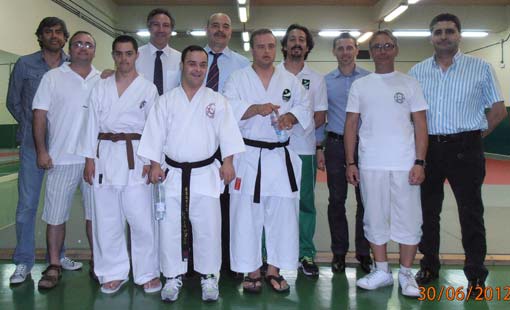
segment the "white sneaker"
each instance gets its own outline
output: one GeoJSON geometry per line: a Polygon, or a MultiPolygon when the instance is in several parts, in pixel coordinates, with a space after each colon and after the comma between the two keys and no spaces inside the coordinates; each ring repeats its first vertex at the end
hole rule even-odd
{"type": "Polygon", "coordinates": [[[178,297],[182,286],[183,285],[182,281],[182,277],[180,274],[179,276],[172,278],[167,278],[166,281],[165,285],[161,291],[161,299],[164,301],[173,301],[177,300],[178,297]]]}
{"type": "Polygon", "coordinates": [[[401,289],[403,295],[411,297],[420,297],[420,291],[417,283],[414,276],[411,271],[404,272],[400,271],[398,276],[401,289]]]}
{"type": "Polygon", "coordinates": [[[83,265],[83,263],[79,262],[77,262],[68,257],[64,256],[64,257],[60,259],[61,267],[65,270],[67,270],[72,271],[81,269],[83,265]]]}
{"type": "Polygon", "coordinates": [[[219,294],[218,283],[218,279],[212,274],[208,275],[206,275],[201,277],[202,296],[202,300],[205,301],[216,301],[218,298],[219,294]]]}
{"type": "Polygon", "coordinates": [[[10,280],[10,284],[18,284],[23,282],[28,278],[26,277],[30,277],[30,270],[29,270],[27,265],[23,264],[18,264],[13,274],[11,275],[10,280]]]}
{"type": "Polygon", "coordinates": [[[369,290],[374,290],[381,287],[393,285],[393,279],[391,271],[387,272],[377,269],[372,269],[371,273],[360,279],[356,283],[358,287],[369,290]]]}

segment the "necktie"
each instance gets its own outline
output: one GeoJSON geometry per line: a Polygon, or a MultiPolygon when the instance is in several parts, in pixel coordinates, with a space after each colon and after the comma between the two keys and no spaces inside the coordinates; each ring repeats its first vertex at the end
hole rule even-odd
{"type": "Polygon", "coordinates": [[[157,88],[159,95],[163,95],[163,71],[161,58],[160,58],[163,52],[164,51],[157,51],[156,54],[154,70],[154,74],[153,81],[155,85],[157,88]]]}
{"type": "Polygon", "coordinates": [[[217,65],[217,61],[219,57],[223,53],[216,53],[210,52],[210,54],[214,57],[208,73],[207,78],[206,87],[208,87],[214,90],[214,91],[218,91],[219,77],[219,69],[217,65]]]}

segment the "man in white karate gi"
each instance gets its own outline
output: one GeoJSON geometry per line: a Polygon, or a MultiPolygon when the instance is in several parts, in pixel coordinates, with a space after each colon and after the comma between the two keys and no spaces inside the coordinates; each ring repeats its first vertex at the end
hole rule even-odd
{"type": "Polygon", "coordinates": [[[150,293],[159,291],[161,287],[158,256],[154,232],[155,228],[151,204],[151,188],[148,184],[147,174],[150,163],[135,155],[147,115],[158,96],[156,88],[152,83],[138,74],[135,68],[138,47],[134,38],[122,35],[116,38],[112,45],[112,54],[116,67],[116,74],[98,82],[91,95],[88,106],[84,107],[88,114],[81,131],[82,137],[77,146],[77,153],[87,157],[84,173],[85,180],[93,186],[95,205],[93,209],[93,229],[95,270],[101,284],[101,292],[108,294],[116,293],[129,277],[130,265],[125,234],[126,220],[131,230],[131,254],[134,283],[143,286],[145,292],[150,293]]]}
{"type": "Polygon", "coordinates": [[[261,236],[264,228],[265,234],[268,267],[266,280],[273,289],[279,292],[286,292],[290,288],[285,279],[279,275],[279,269],[295,270],[298,266],[299,234],[298,222],[299,208],[299,187],[301,176],[301,161],[298,155],[288,148],[288,139],[280,143],[276,131],[290,131],[298,122],[305,130],[311,125],[312,115],[308,95],[298,79],[292,73],[273,65],[276,53],[276,38],[269,29],[260,29],[253,32],[250,39],[253,59],[253,65],[237,71],[232,74],[225,87],[224,93],[231,103],[247,148],[246,152],[234,157],[234,165],[238,177],[230,186],[231,200],[230,220],[231,242],[231,269],[236,272],[249,273],[243,282],[243,289],[248,292],[260,292],[261,288],[260,268],[262,264],[261,251],[261,236]],[[278,112],[279,119],[272,125],[270,114],[278,112]]]}
{"type": "Polygon", "coordinates": [[[207,52],[201,47],[192,45],[182,51],[182,85],[161,96],[149,115],[138,150],[139,155],[151,160],[150,180],[155,183],[163,179],[165,183],[166,213],[165,217],[160,223],[160,253],[161,269],[167,281],[161,292],[161,298],[165,301],[175,301],[178,297],[182,284],[182,275],[187,272],[190,248],[193,247],[194,263],[194,270],[201,274],[202,297],[203,301],[213,301],[218,299],[218,276],[221,265],[221,220],[219,195],[224,188],[234,177],[233,155],[244,151],[245,147],[231,108],[226,99],[220,94],[202,85],[207,71],[207,52]],[[216,156],[218,147],[221,147],[223,164],[220,166],[216,156]],[[166,177],[161,167],[163,157],[169,169],[166,177]],[[193,242],[189,242],[191,233],[193,242]]]}
{"type": "Polygon", "coordinates": [[[70,63],[64,63],[59,67],[51,70],[44,75],[32,103],[33,115],[33,131],[37,154],[37,165],[41,168],[47,170],[47,174],[43,214],[42,219],[47,223],[46,236],[49,264],[38,284],[39,289],[49,289],[55,287],[59,282],[62,270],[60,254],[64,242],[66,230],[66,223],[69,218],[73,199],[76,189],[80,187],[85,214],[87,237],[92,241],[91,231],[90,188],[82,179],[83,166],[85,161],[83,157],[72,154],[80,128],[80,123],[75,121],[72,115],[79,117],[92,89],[99,79],[99,73],[92,65],[92,61],[95,55],[95,40],[88,32],[78,31],[69,40],[70,63]]]}

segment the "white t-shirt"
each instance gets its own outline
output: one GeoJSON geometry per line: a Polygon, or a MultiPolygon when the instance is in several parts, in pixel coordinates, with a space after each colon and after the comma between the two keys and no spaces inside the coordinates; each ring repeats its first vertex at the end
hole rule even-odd
{"type": "MultiPolygon", "coordinates": [[[[311,108],[312,112],[322,111],[326,111],[328,107],[327,96],[327,90],[325,81],[323,76],[310,68],[305,63],[303,68],[296,76],[303,86],[308,92],[310,99],[311,108]]],[[[290,138],[290,143],[289,147],[300,155],[315,155],[316,151],[316,147],[315,124],[313,120],[313,113],[312,115],[312,126],[309,126],[306,131],[299,125],[295,126],[290,138]]],[[[283,62],[278,65],[283,69],[285,69],[283,62]]]]}
{"type": "Polygon", "coordinates": [[[379,74],[373,73],[355,81],[350,90],[346,111],[360,114],[361,125],[359,131],[359,167],[363,169],[386,170],[398,170],[409,171],[416,158],[415,146],[414,127],[412,122],[411,113],[428,109],[422,90],[417,80],[405,74],[395,71],[387,74],[379,74]]]}
{"type": "Polygon", "coordinates": [[[85,162],[84,157],[72,154],[73,149],[80,133],[81,121],[83,117],[83,106],[87,105],[87,102],[92,89],[100,78],[99,71],[92,67],[92,69],[88,76],[84,79],[70,68],[68,63],[64,63],[59,67],[48,71],[43,77],[35,95],[32,106],[33,110],[37,109],[47,111],[48,151],[54,165],[77,164],[85,162]]]}
{"type": "MultiPolygon", "coordinates": [[[[166,93],[179,85],[181,72],[180,71],[181,53],[167,45],[163,50],[162,48],[163,53],[160,57],[162,62],[163,76],[163,92],[166,93]]],[[[158,50],[155,46],[150,43],[138,48],[139,57],[136,62],[136,71],[149,81],[153,82],[156,54],[158,50]]]]}

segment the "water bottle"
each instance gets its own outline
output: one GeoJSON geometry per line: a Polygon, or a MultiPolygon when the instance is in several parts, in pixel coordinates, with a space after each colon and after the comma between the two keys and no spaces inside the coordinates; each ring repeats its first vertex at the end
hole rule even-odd
{"type": "Polygon", "coordinates": [[[289,138],[288,134],[286,130],[280,130],[278,127],[278,116],[276,112],[274,110],[270,115],[271,124],[273,127],[277,136],[278,141],[281,142],[286,142],[289,138]]]}
{"type": "Polygon", "coordinates": [[[158,183],[153,185],[153,199],[155,215],[156,220],[160,221],[164,219],[165,217],[166,210],[165,197],[165,187],[160,177],[158,183]]]}

